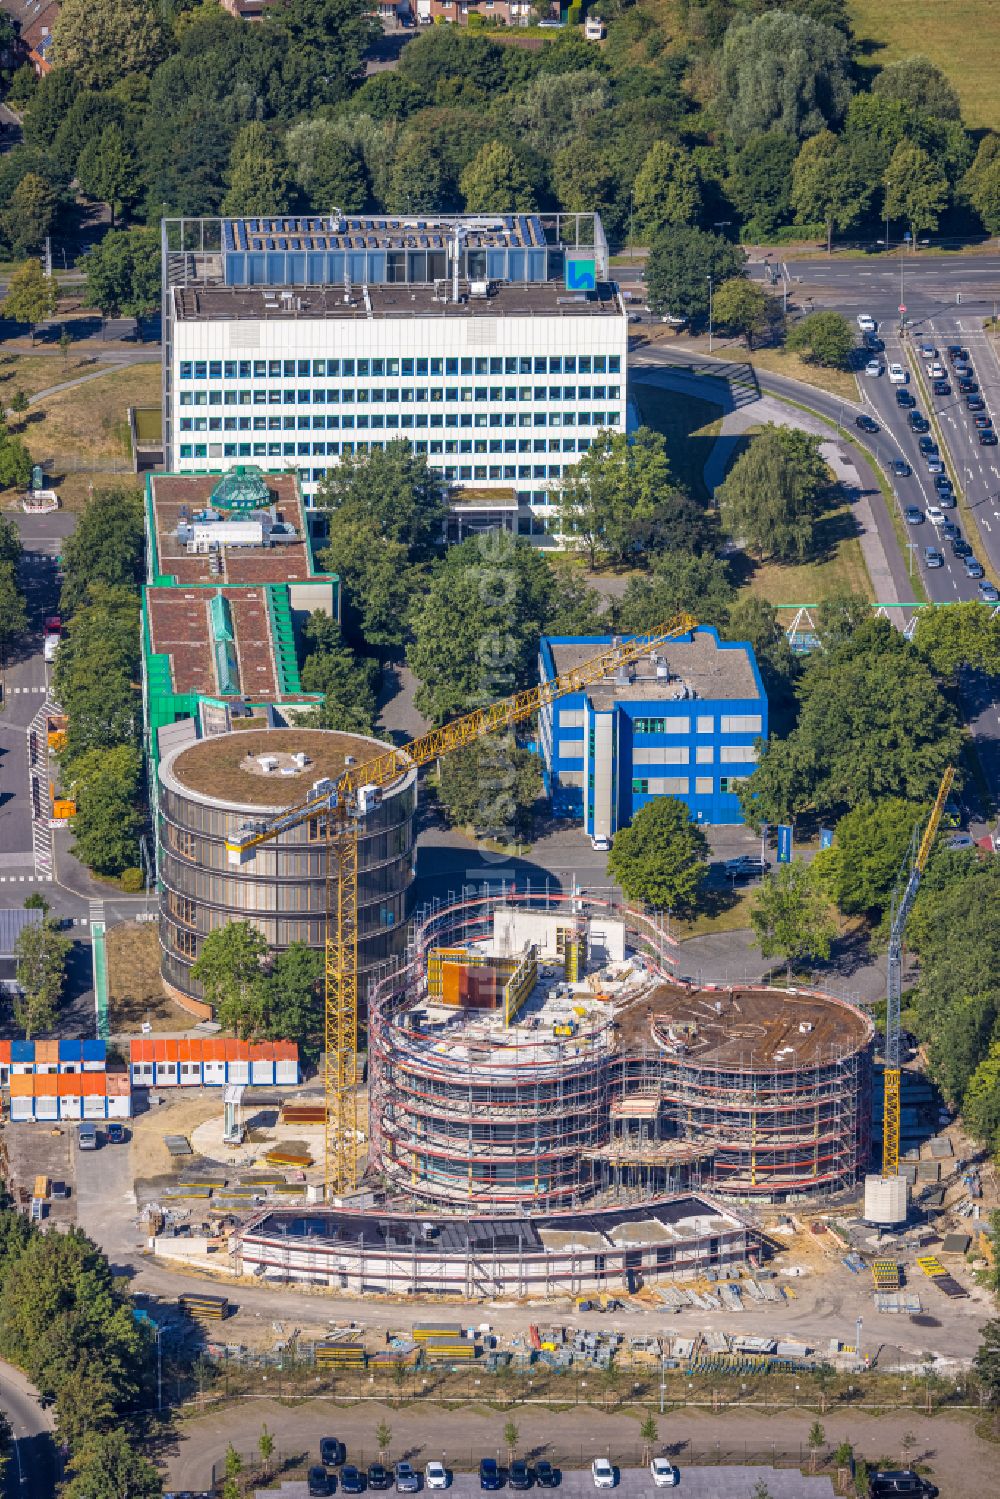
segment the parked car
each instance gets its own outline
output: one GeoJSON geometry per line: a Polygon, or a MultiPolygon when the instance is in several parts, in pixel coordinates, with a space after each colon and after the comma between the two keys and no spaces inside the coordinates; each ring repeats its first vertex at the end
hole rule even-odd
{"type": "Polygon", "coordinates": [[[496,1460],[490,1457],[482,1457],[479,1464],[479,1474],[480,1488],[485,1491],[499,1490],[503,1485],[503,1476],[496,1460]]]}
{"type": "Polygon", "coordinates": [[[876,358],[867,361],[865,368],[865,375],[872,377],[878,377],[882,375],[883,371],[883,367],[881,361],[876,358]]]}
{"type": "Polygon", "coordinates": [[[958,832],[948,837],[945,845],[948,850],[960,850],[973,848],[976,846],[974,838],[967,832],[958,832]]]}
{"type": "Polygon", "coordinates": [[[768,861],[758,857],[743,855],[725,862],[724,870],[727,876],[734,879],[762,876],[768,872],[770,865],[768,861]]]}
{"type": "Polygon", "coordinates": [[[916,403],[915,397],[909,391],[904,388],[896,389],[895,398],[897,403],[900,407],[908,409],[915,407],[916,403]]]}
{"type": "Polygon", "coordinates": [[[559,1470],[546,1460],[538,1460],[535,1465],[535,1477],[536,1485],[541,1488],[557,1488],[561,1476],[559,1470]]]}
{"type": "Polygon", "coordinates": [[[614,1467],[606,1458],[599,1457],[592,1460],[591,1468],[594,1486],[598,1489],[614,1489],[616,1481],[616,1475],[614,1467]]]}
{"type": "Polygon", "coordinates": [[[907,506],[904,512],[904,516],[907,524],[914,525],[923,523],[925,517],[922,511],[916,506],[907,506]]]}
{"type": "Polygon", "coordinates": [[[984,575],[984,570],[981,563],[976,559],[974,555],[966,555],[963,559],[963,563],[967,576],[975,580],[983,579],[984,575]]]}
{"type": "Polygon", "coordinates": [[[327,1467],[339,1466],[345,1463],[347,1454],[345,1444],[341,1441],[334,1437],[327,1436],[320,1440],[320,1460],[327,1467]]]}
{"type": "Polygon", "coordinates": [[[368,1489],[376,1491],[385,1491],[391,1488],[393,1480],[392,1474],[382,1463],[374,1463],[369,1465],[367,1472],[368,1489]]]}
{"type": "Polygon", "coordinates": [[[892,461],[891,470],[893,476],[901,478],[906,478],[911,476],[912,470],[909,464],[904,459],[896,459],[892,461]]]}
{"type": "Polygon", "coordinates": [[[861,430],[871,434],[878,434],[881,430],[878,424],[869,416],[865,414],[861,414],[856,417],[855,425],[861,430]]]}
{"type": "Polygon", "coordinates": [[[909,377],[908,373],[902,365],[892,361],[888,366],[888,376],[890,381],[894,384],[904,385],[908,383],[909,377]]]}
{"type": "Polygon", "coordinates": [[[395,1464],[395,1485],[397,1493],[418,1493],[420,1486],[420,1479],[419,1475],[409,1462],[402,1461],[395,1464]]]}
{"type": "Polygon", "coordinates": [[[347,1465],[342,1468],[340,1475],[340,1484],[341,1492],[345,1494],[358,1495],[364,1493],[366,1486],[366,1477],[359,1469],[352,1465],[347,1465]]]}
{"type": "Polygon", "coordinates": [[[931,547],[926,547],[924,554],[924,560],[927,567],[933,569],[943,567],[944,563],[944,558],[941,552],[935,548],[931,547]]]}
{"type": "Polygon", "coordinates": [[[78,1132],[78,1149],[83,1150],[96,1150],[99,1145],[99,1137],[96,1127],[93,1122],[85,1121],[80,1124],[78,1132]]]}
{"type": "Polygon", "coordinates": [[[524,1491],[531,1488],[534,1480],[534,1475],[527,1462],[522,1459],[515,1459],[510,1464],[508,1472],[508,1478],[510,1489],[518,1491],[524,1491]]]}
{"type": "Polygon", "coordinates": [[[655,1488],[676,1486],[679,1481],[679,1473],[667,1459],[662,1457],[652,1458],[650,1465],[650,1471],[655,1488]]]}
{"type": "Polygon", "coordinates": [[[982,601],[993,603],[1000,601],[1000,596],[994,584],[988,580],[979,580],[978,587],[978,591],[982,601]]]}
{"type": "Polygon", "coordinates": [[[436,1460],[431,1460],[425,1465],[424,1474],[424,1483],[427,1490],[445,1490],[448,1486],[448,1474],[443,1464],[436,1460]]]}
{"type": "Polygon", "coordinates": [[[877,323],[871,315],[866,313],[862,313],[857,316],[857,324],[859,329],[864,333],[873,333],[877,331],[877,323]]]}
{"type": "Polygon", "coordinates": [[[323,1499],[335,1491],[335,1487],[331,1485],[331,1477],[322,1465],[314,1465],[309,1468],[307,1478],[307,1489],[310,1499],[323,1499]]]}
{"type": "Polygon", "coordinates": [[[911,1496],[911,1499],[938,1499],[939,1490],[935,1485],[912,1470],[877,1470],[870,1476],[869,1487],[870,1499],[895,1499],[895,1496],[911,1496]]]}
{"type": "Polygon", "coordinates": [[[106,1135],[109,1144],[126,1144],[127,1136],[125,1128],[120,1122],[114,1121],[110,1121],[107,1126],[106,1135]]]}

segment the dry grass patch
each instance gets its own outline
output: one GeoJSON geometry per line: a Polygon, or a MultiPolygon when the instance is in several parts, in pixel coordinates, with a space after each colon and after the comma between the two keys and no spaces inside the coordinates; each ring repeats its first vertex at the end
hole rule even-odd
{"type": "Polygon", "coordinates": [[[0,404],[9,409],[11,400],[16,390],[21,389],[31,399],[39,391],[93,372],[101,367],[95,357],[71,352],[65,361],[58,354],[50,355],[5,354],[0,357],[0,404]]]}
{"type": "Polygon", "coordinates": [[[756,349],[748,357],[758,369],[814,386],[846,401],[857,402],[858,392],[855,376],[850,372],[827,368],[808,362],[797,353],[778,348],[756,349]]]}
{"type": "Polygon", "coordinates": [[[108,929],[106,939],[109,997],[109,1024],[112,1035],[137,1035],[143,1023],[149,1023],[156,1032],[176,1032],[195,1026],[197,1020],[164,994],[160,976],[160,945],[156,923],[125,922],[108,929]]]}
{"type": "Polygon", "coordinates": [[[860,593],[872,601],[874,596],[859,540],[854,533],[854,520],[850,506],[844,503],[820,518],[816,528],[821,550],[821,559],[799,564],[789,564],[770,561],[756,566],[746,585],[749,590],[776,605],[796,605],[817,604],[843,590],[860,593]],[[830,539],[823,547],[824,530],[830,539]]]}
{"type": "Polygon", "coordinates": [[[131,405],[156,406],[160,398],[160,367],[159,362],[121,367],[77,386],[45,398],[33,410],[34,420],[28,423],[25,435],[33,454],[53,461],[57,469],[60,459],[68,463],[126,462],[130,457],[126,409],[131,405]]]}

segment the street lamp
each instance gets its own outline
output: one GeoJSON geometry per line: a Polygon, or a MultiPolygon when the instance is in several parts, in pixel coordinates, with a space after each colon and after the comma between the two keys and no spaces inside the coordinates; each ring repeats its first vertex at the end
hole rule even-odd
{"type": "Polygon", "coordinates": [[[708,283],[709,297],[709,352],[712,353],[713,343],[713,278],[710,273],[706,278],[708,283]]]}

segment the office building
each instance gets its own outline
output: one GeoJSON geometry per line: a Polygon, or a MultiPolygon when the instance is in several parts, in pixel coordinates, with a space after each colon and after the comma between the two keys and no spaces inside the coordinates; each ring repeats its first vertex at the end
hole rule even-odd
{"type": "Polygon", "coordinates": [[[252,463],[273,474],[296,470],[308,502],[339,458],[405,438],[455,491],[475,491],[475,510],[461,521],[462,532],[501,525],[536,538],[557,532],[552,488],[602,429],[625,430],[627,317],[618,289],[608,281],[608,250],[599,215],[537,215],[345,217],[335,211],[327,216],[163,221],[163,395],[167,469],[182,474],[252,463]]]}
{"type": "MultiPolygon", "coordinates": [[[[556,816],[583,819],[586,832],[601,846],[653,798],[666,794],[685,801],[694,820],[705,824],[735,824],[743,821],[736,788],[754,770],[758,759],[757,740],[767,740],[767,702],[751,645],[720,642],[716,629],[701,627],[687,635],[658,646],[653,653],[613,677],[558,700],[539,715],[539,731],[546,786],[556,816]]],[[[543,637],[539,659],[540,679],[545,682],[579,665],[610,645],[611,637],[543,637]]]]}

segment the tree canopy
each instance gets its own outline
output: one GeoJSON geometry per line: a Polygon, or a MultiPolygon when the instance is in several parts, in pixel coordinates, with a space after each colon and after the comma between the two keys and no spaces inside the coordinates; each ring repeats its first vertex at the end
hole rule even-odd
{"type": "Polygon", "coordinates": [[[769,10],[760,15],[736,18],[725,34],[720,61],[717,107],[733,139],[742,144],[754,134],[776,128],[793,137],[803,139],[842,119],[851,95],[849,44],[841,32],[808,16],[788,10],[769,10]]]}
{"type": "Polygon", "coordinates": [[[618,882],[628,898],[681,915],[690,914],[697,906],[707,872],[709,846],[705,833],[692,819],[687,805],[679,799],[664,795],[658,796],[641,807],[630,824],[615,833],[608,859],[608,874],[618,882]]]}
{"type": "Polygon", "coordinates": [[[827,471],[819,453],[819,440],[798,430],[768,424],[752,439],[716,492],[722,523],[727,533],[759,558],[773,557],[784,561],[805,559],[812,547],[814,522],[828,485],[827,471]]]}
{"type": "Polygon", "coordinates": [[[750,922],[763,957],[779,957],[785,961],[789,978],[794,967],[808,960],[824,961],[828,958],[837,929],[821,885],[811,866],[797,861],[779,866],[775,872],[767,874],[753,897],[750,910],[750,922]]]}
{"type": "Polygon", "coordinates": [[[744,253],[720,235],[688,226],[666,229],[652,244],[647,262],[646,281],[650,307],[654,312],[687,318],[698,323],[707,321],[709,306],[709,276],[717,286],[743,273],[744,253]]]}

